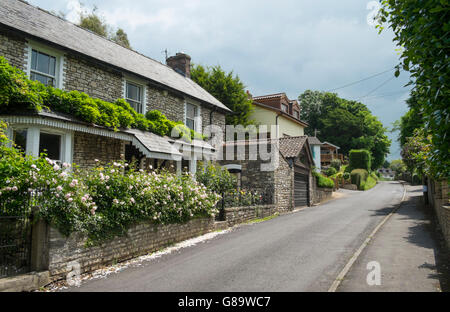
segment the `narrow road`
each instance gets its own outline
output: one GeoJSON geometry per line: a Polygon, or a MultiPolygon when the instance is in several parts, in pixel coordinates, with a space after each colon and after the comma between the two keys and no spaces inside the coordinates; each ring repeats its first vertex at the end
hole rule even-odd
{"type": "Polygon", "coordinates": [[[298,212],[281,216],[265,222],[240,227],[228,233],[192,247],[188,247],[148,262],[143,262],[141,266],[128,268],[119,273],[110,275],[106,278],[86,281],[79,287],[71,287],[65,291],[255,291],[327,291],[340,271],[351,256],[376,226],[401,200],[404,186],[397,182],[381,182],[374,189],[364,192],[341,190],[342,197],[319,206],[307,208],[298,212]]]}

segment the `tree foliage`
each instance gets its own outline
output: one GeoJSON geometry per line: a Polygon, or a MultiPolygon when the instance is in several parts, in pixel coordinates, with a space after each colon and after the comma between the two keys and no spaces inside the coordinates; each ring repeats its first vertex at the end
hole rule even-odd
{"type": "Polygon", "coordinates": [[[391,142],[385,134],[387,130],[378,119],[370,111],[365,105],[359,102],[347,100],[339,97],[334,93],[307,90],[298,97],[301,108],[301,119],[307,121],[310,126],[304,130],[309,135],[313,135],[315,129],[320,131],[318,135],[319,139],[323,141],[327,141],[339,146],[342,153],[347,154],[352,149],[366,149],[370,151],[372,155],[372,170],[382,166],[386,156],[389,152],[391,142]]]}
{"type": "Polygon", "coordinates": [[[249,118],[253,109],[252,102],[249,98],[245,90],[245,86],[238,76],[232,72],[226,73],[220,66],[206,67],[199,65],[194,65],[191,71],[191,79],[194,81],[234,112],[226,116],[226,124],[247,126],[253,123],[249,118]]]}
{"type": "MultiPolygon", "coordinates": [[[[416,112],[423,116],[425,132],[424,137],[432,136],[428,161],[434,164],[432,166],[435,170],[434,177],[450,177],[450,141],[449,137],[450,123],[450,107],[448,101],[450,94],[449,86],[450,78],[450,64],[449,60],[450,42],[450,5],[448,0],[381,0],[382,5],[381,16],[381,22],[388,25],[394,32],[394,41],[402,47],[401,60],[396,75],[400,73],[400,67],[412,74],[410,84],[414,85],[414,91],[417,98],[417,107],[407,118],[411,119],[416,112]]],[[[384,26],[378,26],[382,32],[384,26]]]]}
{"type": "Polygon", "coordinates": [[[101,36],[109,39],[124,47],[131,49],[127,34],[125,32],[122,28],[118,28],[115,34],[111,25],[107,24],[103,17],[97,14],[97,10],[96,6],[92,11],[88,13],[80,12],[80,21],[79,26],[83,28],[91,31],[101,36]]]}

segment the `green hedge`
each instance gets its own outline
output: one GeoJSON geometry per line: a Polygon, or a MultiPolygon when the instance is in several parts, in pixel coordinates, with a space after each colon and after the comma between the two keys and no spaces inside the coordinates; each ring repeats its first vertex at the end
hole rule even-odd
{"type": "Polygon", "coordinates": [[[351,183],[357,185],[358,189],[361,190],[363,189],[363,186],[367,179],[369,175],[368,171],[363,169],[353,169],[351,173],[351,183]]]}
{"type": "Polygon", "coordinates": [[[350,150],[349,155],[349,167],[352,169],[364,169],[368,171],[372,170],[371,169],[371,155],[369,151],[367,150],[362,149],[360,150],[350,150]]]}
{"type": "Polygon", "coordinates": [[[40,111],[43,109],[51,110],[72,115],[86,122],[103,126],[116,130],[119,128],[135,128],[152,132],[159,135],[185,139],[189,141],[193,138],[205,139],[202,135],[193,131],[187,127],[181,122],[175,122],[170,120],[160,112],[155,110],[148,112],[145,116],[136,112],[124,99],[119,99],[112,103],[90,97],[85,93],[77,91],[63,91],[50,86],[46,86],[39,82],[30,80],[22,71],[8,64],[5,58],[0,56],[0,112],[8,112],[28,110],[40,111]]]}
{"type": "Polygon", "coordinates": [[[327,174],[325,175],[329,177],[335,175],[337,172],[337,170],[333,167],[331,167],[327,169],[325,173],[327,174]]]}
{"type": "Polygon", "coordinates": [[[312,173],[316,178],[316,183],[318,187],[330,188],[334,188],[335,185],[334,184],[333,180],[313,170],[312,173]]]}

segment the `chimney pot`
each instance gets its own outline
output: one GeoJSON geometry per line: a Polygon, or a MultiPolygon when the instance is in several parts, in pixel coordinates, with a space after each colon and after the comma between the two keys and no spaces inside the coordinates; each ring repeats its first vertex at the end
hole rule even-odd
{"type": "Polygon", "coordinates": [[[176,55],[168,58],[167,57],[166,64],[180,74],[186,77],[190,78],[190,67],[191,57],[188,55],[184,53],[176,53],[176,55]]]}

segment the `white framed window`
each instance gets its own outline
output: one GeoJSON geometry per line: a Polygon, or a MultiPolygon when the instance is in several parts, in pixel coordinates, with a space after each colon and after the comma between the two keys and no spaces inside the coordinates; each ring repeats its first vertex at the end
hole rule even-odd
{"type": "Polygon", "coordinates": [[[143,102],[144,97],[143,92],[144,88],[143,86],[127,80],[126,82],[125,91],[125,99],[136,112],[142,114],[144,113],[144,100],[143,102]]]}
{"type": "Polygon", "coordinates": [[[123,83],[123,97],[137,113],[145,114],[147,110],[146,103],[146,91],[147,93],[146,81],[130,75],[124,74],[123,83]]]}
{"type": "Polygon", "coordinates": [[[72,163],[73,155],[73,135],[71,131],[65,131],[48,128],[31,126],[30,127],[24,126],[16,126],[12,128],[11,135],[12,140],[16,146],[27,154],[37,158],[42,153],[46,153],[48,158],[59,163],[72,163]]]}
{"type": "Polygon", "coordinates": [[[64,59],[62,53],[58,51],[38,43],[30,42],[28,46],[27,74],[30,79],[39,81],[48,86],[52,86],[56,88],[63,89],[63,67],[64,59]]]}
{"type": "Polygon", "coordinates": [[[187,103],[186,101],[185,110],[185,125],[189,128],[195,131],[200,132],[200,126],[201,128],[200,119],[200,106],[192,103],[187,103]]]}
{"type": "Polygon", "coordinates": [[[295,110],[294,111],[294,117],[297,119],[299,119],[299,112],[295,110]]]}
{"type": "Polygon", "coordinates": [[[283,112],[287,113],[288,111],[288,106],[286,104],[282,104],[281,108],[283,112]]]}

